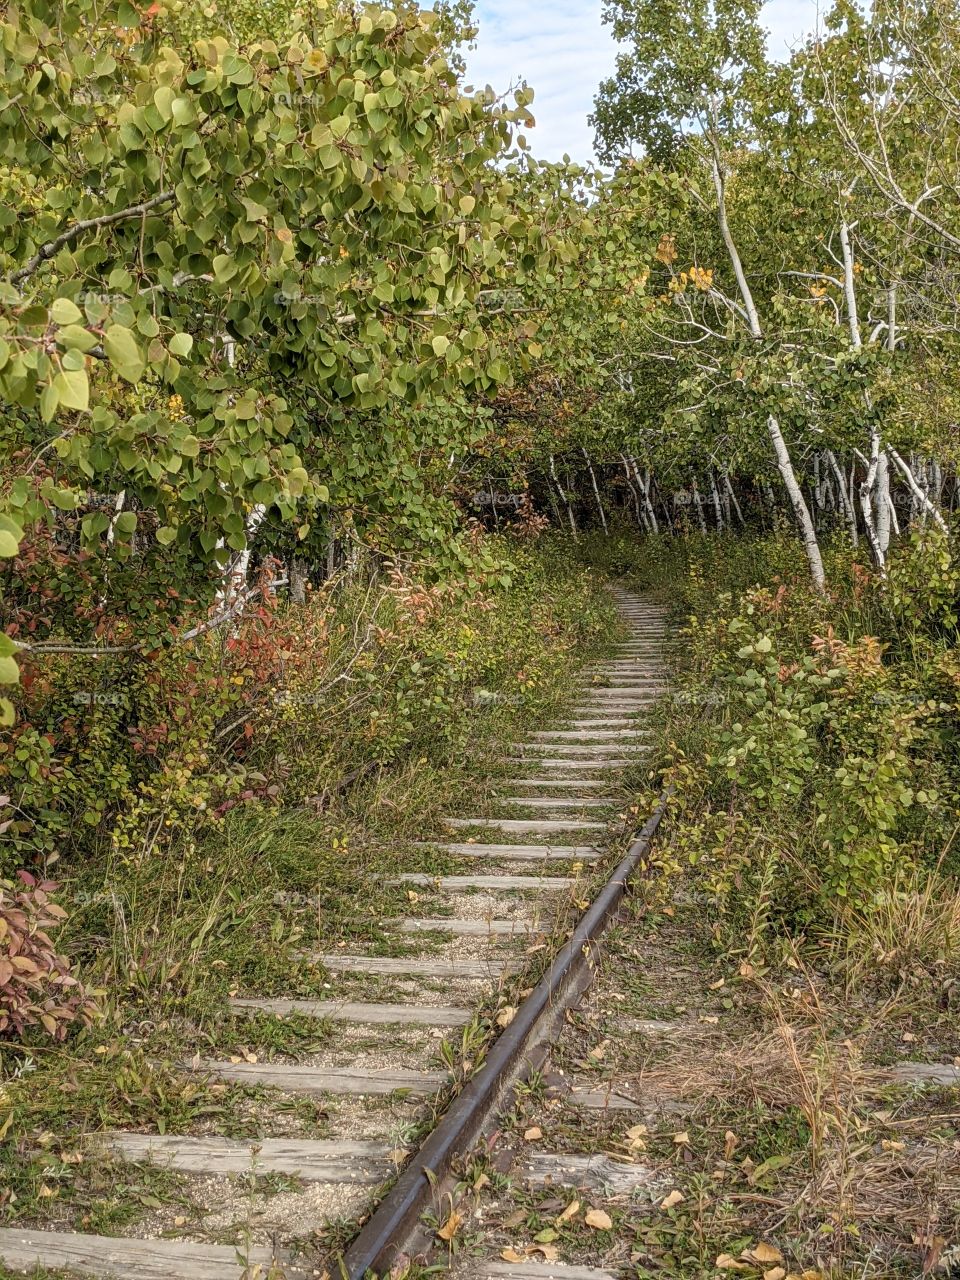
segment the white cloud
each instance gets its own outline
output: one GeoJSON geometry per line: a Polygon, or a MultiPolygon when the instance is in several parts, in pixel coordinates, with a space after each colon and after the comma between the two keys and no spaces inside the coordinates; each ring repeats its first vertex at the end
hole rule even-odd
{"type": "MultiPolygon", "coordinates": [[[[593,135],[587,121],[599,83],[614,72],[615,48],[609,28],[601,22],[601,0],[478,0],[476,13],[480,30],[476,49],[467,52],[468,81],[479,87],[488,84],[501,93],[523,79],[536,91],[532,110],[538,126],[528,135],[535,155],[557,161],[565,152],[577,161],[593,160],[593,135]]],[[[817,0],[769,0],[763,17],[771,32],[771,52],[779,56],[816,23],[817,0]]]]}

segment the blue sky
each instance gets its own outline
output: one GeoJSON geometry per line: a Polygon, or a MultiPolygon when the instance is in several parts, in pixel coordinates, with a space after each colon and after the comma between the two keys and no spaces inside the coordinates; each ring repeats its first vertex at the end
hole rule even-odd
{"type": "MultiPolygon", "coordinates": [[[[601,24],[601,0],[476,0],[476,14],[480,30],[476,49],[468,53],[468,82],[479,88],[489,83],[500,93],[524,78],[536,92],[532,109],[538,126],[527,134],[534,153],[555,161],[567,152],[575,162],[593,159],[593,138],[587,120],[597,86],[614,68],[615,47],[608,27],[601,24]]],[[[770,52],[779,53],[816,24],[817,0],[768,0],[763,17],[771,35],[770,52]]]]}

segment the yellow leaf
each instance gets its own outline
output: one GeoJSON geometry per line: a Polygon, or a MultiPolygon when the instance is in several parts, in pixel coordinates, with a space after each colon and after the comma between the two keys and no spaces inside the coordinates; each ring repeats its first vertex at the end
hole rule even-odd
{"type": "Polygon", "coordinates": [[[765,1242],[760,1242],[755,1247],[743,1251],[741,1256],[756,1263],[780,1263],[784,1260],[781,1251],[776,1247],[765,1242]]]}
{"type": "Polygon", "coordinates": [[[746,1271],[750,1269],[747,1264],[739,1261],[730,1254],[724,1253],[717,1257],[714,1264],[718,1269],[725,1270],[729,1269],[733,1270],[746,1271]]]}
{"type": "Polygon", "coordinates": [[[690,1143],[688,1132],[684,1131],[673,1135],[673,1142],[677,1145],[689,1145],[690,1143]]]}
{"type": "Polygon", "coordinates": [[[683,1202],[684,1198],[683,1194],[678,1190],[674,1188],[661,1202],[660,1207],[663,1209],[669,1209],[683,1202]]]}
{"type": "Polygon", "coordinates": [[[443,1226],[436,1233],[439,1238],[448,1242],[452,1241],[463,1220],[463,1215],[456,1210],[452,1210],[443,1226]]]}
{"type": "Polygon", "coordinates": [[[524,1132],[523,1137],[525,1141],[535,1141],[542,1138],[542,1130],[537,1126],[532,1126],[524,1132]]]}
{"type": "Polygon", "coordinates": [[[550,1262],[557,1261],[560,1252],[556,1246],[548,1244],[536,1244],[529,1249],[531,1253],[540,1252],[543,1256],[546,1262],[550,1262]]]}
{"type": "Polygon", "coordinates": [[[520,1253],[512,1247],[506,1247],[500,1254],[501,1259],[509,1263],[520,1263],[524,1261],[524,1255],[520,1253]]]}
{"type": "Polygon", "coordinates": [[[612,1220],[608,1214],[604,1211],[599,1209],[591,1209],[585,1215],[584,1220],[586,1225],[597,1230],[608,1230],[612,1228],[613,1224],[612,1220]]]}
{"type": "Polygon", "coordinates": [[[517,1009],[513,1006],[507,1006],[501,1009],[496,1018],[497,1025],[502,1028],[507,1028],[516,1016],[517,1009]]]}
{"type": "Polygon", "coordinates": [[[557,1218],[558,1223],[566,1222],[577,1214],[580,1210],[581,1204],[579,1200],[572,1200],[557,1218]]]}
{"type": "Polygon", "coordinates": [[[786,1272],[782,1266],[776,1266],[763,1272],[763,1280],[785,1280],[786,1272]]]}

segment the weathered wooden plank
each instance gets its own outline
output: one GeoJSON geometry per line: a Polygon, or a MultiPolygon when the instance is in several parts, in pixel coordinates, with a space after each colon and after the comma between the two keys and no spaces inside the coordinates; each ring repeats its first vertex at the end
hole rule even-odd
{"type": "Polygon", "coordinates": [[[493,858],[513,861],[586,860],[594,860],[601,856],[600,851],[593,846],[539,844],[533,845],[443,842],[417,842],[417,847],[439,848],[460,856],[488,859],[493,858]]]}
{"type": "Polygon", "coordinates": [[[926,1063],[911,1061],[902,1061],[891,1068],[891,1077],[898,1082],[922,1085],[947,1086],[960,1084],[960,1066],[943,1063],[926,1063]]]}
{"type": "Polygon", "coordinates": [[[451,1006],[340,1001],[330,1000],[234,998],[230,1000],[230,1007],[237,1012],[263,1012],[282,1017],[293,1014],[339,1021],[378,1025],[408,1024],[430,1026],[448,1026],[465,1025],[473,1017],[472,1010],[451,1006]]]}
{"type": "Polygon", "coordinates": [[[559,1262],[545,1263],[509,1263],[498,1261],[480,1261],[463,1267],[459,1274],[466,1280],[618,1280],[617,1274],[600,1268],[567,1264],[559,1262]]]}
{"type": "Polygon", "coordinates": [[[399,927],[402,932],[415,934],[435,931],[446,932],[459,936],[520,936],[544,931],[542,927],[523,917],[503,919],[469,919],[446,917],[406,918],[399,922],[399,927]]]}
{"type": "Polygon", "coordinates": [[[629,743],[617,742],[592,744],[586,743],[542,742],[528,742],[517,744],[520,750],[533,753],[541,753],[544,758],[568,757],[586,759],[594,758],[615,757],[620,753],[627,751],[642,753],[648,751],[647,747],[638,742],[629,743]]]}
{"type": "Polygon", "coordinates": [[[527,1157],[520,1169],[521,1176],[526,1183],[533,1185],[549,1184],[596,1190],[605,1189],[614,1194],[627,1194],[642,1188],[659,1189],[663,1182],[662,1176],[646,1165],[622,1163],[602,1154],[534,1153],[527,1157]]]}
{"type": "Polygon", "coordinates": [[[563,1101],[569,1104],[592,1110],[636,1110],[641,1105],[625,1095],[617,1093],[612,1089],[583,1086],[573,1086],[563,1097],[563,1101]]]}
{"type": "Polygon", "coordinates": [[[631,725],[635,725],[642,714],[659,700],[652,697],[638,701],[622,702],[603,699],[595,702],[578,705],[573,711],[576,716],[591,716],[597,725],[605,724],[616,725],[627,716],[631,725]]]}
{"type": "Polygon", "coordinates": [[[593,797],[584,797],[573,795],[556,796],[526,795],[524,796],[507,796],[500,799],[500,803],[540,809],[561,809],[611,808],[612,801],[593,797]]]}
{"type": "Polygon", "coordinates": [[[531,778],[516,778],[510,779],[510,785],[517,786],[569,788],[606,788],[607,784],[599,780],[587,779],[582,780],[574,779],[542,778],[533,777],[531,778]]]}
{"type": "Polygon", "coordinates": [[[331,954],[317,954],[314,959],[331,971],[361,973],[380,975],[400,975],[405,974],[432,977],[446,977],[468,979],[481,979],[500,976],[508,969],[505,962],[491,959],[478,961],[466,960],[445,960],[434,956],[420,957],[393,957],[331,954]]]}
{"type": "Polygon", "coordinates": [[[592,759],[576,759],[560,756],[529,756],[527,757],[508,757],[507,762],[516,764],[535,765],[539,769],[558,769],[575,773],[586,769],[593,770],[611,769],[618,770],[634,762],[626,758],[592,759]]]}
{"type": "Polygon", "coordinates": [[[384,1180],[394,1166],[388,1149],[384,1144],[344,1141],[323,1141],[268,1138],[240,1141],[215,1136],[186,1137],[117,1132],[93,1135],[89,1145],[114,1153],[129,1161],[147,1161],[178,1170],[215,1176],[222,1175],[279,1173],[295,1176],[310,1182],[376,1185],[384,1180]]]}
{"type": "Polygon", "coordinates": [[[308,1274],[288,1257],[268,1247],[256,1246],[238,1248],[174,1240],[121,1238],[79,1233],[0,1228],[0,1261],[13,1270],[30,1271],[38,1267],[65,1270],[103,1280],[245,1280],[258,1272],[266,1276],[272,1263],[278,1263],[286,1280],[294,1280],[308,1274]]]}
{"type": "Polygon", "coordinates": [[[472,888],[514,891],[538,889],[544,892],[562,891],[572,887],[577,881],[572,877],[509,876],[505,875],[447,876],[435,877],[417,873],[407,873],[390,882],[432,887],[450,891],[472,888]]]}
{"type": "Polygon", "coordinates": [[[510,819],[488,818],[460,818],[444,817],[443,821],[447,826],[457,829],[483,828],[518,833],[550,833],[571,830],[606,830],[606,823],[582,819],[510,819]]]}
{"type": "Polygon", "coordinates": [[[601,716],[590,719],[575,719],[575,721],[567,721],[571,728],[602,728],[602,730],[614,730],[614,728],[636,728],[636,716],[601,716]]]}
{"type": "Polygon", "coordinates": [[[400,1091],[416,1096],[432,1096],[447,1080],[446,1074],[435,1072],[417,1072],[400,1069],[325,1068],[273,1063],[254,1063],[213,1060],[202,1060],[195,1067],[192,1062],[185,1065],[190,1069],[215,1075],[222,1079],[250,1086],[272,1087],[291,1093],[321,1094],[384,1095],[400,1091]]]}
{"type": "Polygon", "coordinates": [[[547,743],[560,742],[578,742],[586,744],[604,741],[616,741],[649,737],[649,730],[632,727],[620,728],[601,728],[591,729],[577,729],[538,731],[533,736],[534,741],[547,743]]]}

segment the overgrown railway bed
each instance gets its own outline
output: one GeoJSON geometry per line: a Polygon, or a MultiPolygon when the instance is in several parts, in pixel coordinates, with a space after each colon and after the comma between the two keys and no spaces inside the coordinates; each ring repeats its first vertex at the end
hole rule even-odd
{"type": "MultiPolygon", "coordinates": [[[[618,590],[617,601],[630,632],[613,657],[587,669],[580,695],[563,725],[530,734],[509,756],[510,781],[493,817],[449,819],[448,853],[471,862],[469,875],[402,874],[411,914],[396,921],[396,955],[335,952],[318,957],[333,977],[328,999],[234,999],[237,1019],[306,1017],[337,1022],[333,1046],[293,1061],[259,1061],[253,1053],[183,1062],[183,1070],[222,1082],[257,1087],[265,1109],[255,1140],[207,1130],[187,1136],[112,1131],[92,1138],[84,1157],[154,1163],[218,1194],[219,1208],[204,1220],[202,1233],[180,1217],[141,1224],[138,1237],[10,1228],[0,1231],[0,1268],[146,1280],[300,1280],[338,1270],[351,1277],[404,1265],[412,1252],[455,1237],[461,1218],[442,1176],[466,1157],[481,1133],[491,1133],[510,1082],[546,1068],[551,1037],[559,1035],[564,1012],[589,985],[595,940],[615,915],[626,880],[655,830],[659,811],[616,867],[605,848],[611,834],[623,831],[621,773],[645,751],[642,715],[663,688],[664,611],[650,601],[618,590]],[[302,1099],[323,1101],[324,1133],[305,1135],[294,1120],[302,1099]],[[485,1045],[490,1024],[502,1029],[490,1049],[485,1045]],[[584,898],[594,883],[602,886],[589,904],[584,898]],[[223,1209],[224,1184],[236,1192],[223,1209]]],[[[575,1187],[598,1176],[591,1154],[518,1151],[501,1172],[503,1177],[575,1187]]],[[[550,1085],[555,1103],[575,1117],[596,1111],[632,1113],[639,1104],[629,1096],[566,1075],[550,1085]]],[[[547,1246],[529,1258],[456,1254],[455,1268],[476,1277],[549,1277],[556,1268],[547,1246]]],[[[565,1265],[567,1280],[603,1280],[600,1270],[565,1265]]]]}

